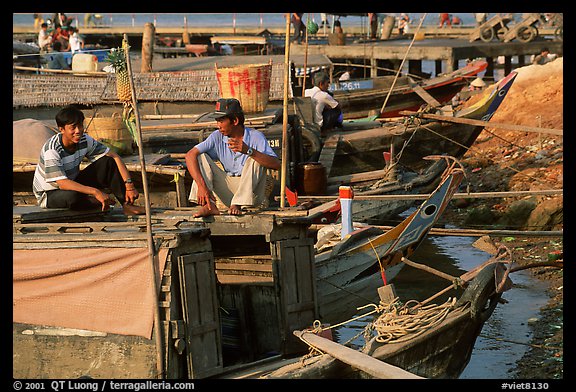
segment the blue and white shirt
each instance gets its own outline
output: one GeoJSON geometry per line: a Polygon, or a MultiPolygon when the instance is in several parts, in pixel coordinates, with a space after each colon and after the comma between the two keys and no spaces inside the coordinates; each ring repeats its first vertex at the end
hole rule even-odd
{"type": "Polygon", "coordinates": [[[105,155],[110,149],[106,146],[85,133],[81,138],[75,152],[70,152],[65,149],[62,143],[62,134],[56,134],[46,141],[40,153],[40,158],[35,170],[33,182],[33,190],[40,206],[46,208],[47,197],[45,192],[59,189],[56,180],[66,179],[75,180],[80,172],[80,165],[84,157],[93,162],[105,155]]]}
{"type": "MultiPolygon", "coordinates": [[[[238,152],[237,153],[231,150],[228,145],[228,137],[223,135],[219,130],[216,130],[205,140],[195,146],[201,153],[207,153],[214,161],[219,160],[228,176],[240,176],[246,161],[249,157],[245,154],[238,152]]],[[[264,134],[261,132],[251,128],[245,127],[243,138],[244,143],[253,149],[270,156],[278,157],[270,146],[264,134]]]]}

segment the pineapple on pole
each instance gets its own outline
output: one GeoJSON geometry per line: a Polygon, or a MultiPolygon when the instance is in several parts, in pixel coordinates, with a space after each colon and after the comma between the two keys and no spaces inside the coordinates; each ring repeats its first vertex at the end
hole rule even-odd
{"type": "Polygon", "coordinates": [[[114,69],[116,78],[116,91],[118,100],[122,102],[124,107],[122,115],[123,121],[130,133],[133,140],[139,145],[139,141],[137,137],[136,121],[134,113],[134,108],[132,104],[132,95],[130,83],[130,78],[128,72],[128,67],[126,59],[124,45],[127,45],[126,41],[123,41],[123,48],[112,48],[109,53],[106,60],[109,62],[114,69]]]}
{"type": "Polygon", "coordinates": [[[143,190],[144,190],[146,214],[146,224],[148,236],[147,240],[150,260],[151,288],[153,292],[154,304],[154,333],[156,346],[157,362],[157,378],[163,379],[165,375],[165,369],[163,336],[158,298],[158,284],[159,278],[155,258],[156,254],[152,230],[149,195],[148,190],[148,186],[143,148],[140,142],[141,138],[141,130],[139,113],[138,112],[137,101],[129,55],[128,35],[124,34],[122,49],[111,50],[108,56],[108,61],[114,67],[116,76],[116,87],[118,98],[123,104],[123,120],[130,132],[133,139],[137,142],[140,161],[143,190]]]}

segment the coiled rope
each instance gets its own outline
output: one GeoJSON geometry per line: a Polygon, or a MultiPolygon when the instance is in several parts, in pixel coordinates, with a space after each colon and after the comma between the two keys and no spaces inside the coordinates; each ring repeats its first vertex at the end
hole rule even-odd
{"type": "Polygon", "coordinates": [[[456,303],[456,298],[449,298],[445,303],[439,305],[433,304],[422,306],[417,300],[411,300],[402,305],[395,299],[375,321],[367,325],[365,329],[365,336],[370,335],[372,331],[376,332],[375,341],[382,343],[399,343],[413,338],[440,324],[454,307],[456,303]]]}

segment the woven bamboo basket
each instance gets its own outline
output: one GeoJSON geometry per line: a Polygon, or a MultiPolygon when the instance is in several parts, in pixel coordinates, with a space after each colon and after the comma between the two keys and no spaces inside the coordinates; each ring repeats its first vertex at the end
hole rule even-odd
{"type": "Polygon", "coordinates": [[[98,114],[93,117],[86,117],[84,122],[85,132],[109,147],[114,151],[120,155],[130,155],[133,151],[133,141],[130,133],[123,121],[121,117],[118,113],[113,113],[112,117],[99,117],[98,114]]]}
{"type": "Polygon", "coordinates": [[[217,78],[220,97],[225,98],[234,98],[238,99],[245,113],[254,113],[264,111],[269,101],[270,84],[272,69],[272,64],[249,64],[218,68],[216,63],[215,68],[217,78]]]}

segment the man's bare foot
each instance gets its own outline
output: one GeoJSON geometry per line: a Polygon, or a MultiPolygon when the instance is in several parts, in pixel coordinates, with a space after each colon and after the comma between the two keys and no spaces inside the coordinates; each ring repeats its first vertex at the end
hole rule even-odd
{"type": "Polygon", "coordinates": [[[242,215],[242,211],[240,206],[236,205],[231,205],[229,209],[229,214],[234,215],[242,215]]]}
{"type": "Polygon", "coordinates": [[[127,203],[123,205],[123,213],[126,215],[141,215],[146,213],[145,208],[146,207],[132,205],[127,203]]]}
{"type": "Polygon", "coordinates": [[[205,205],[197,212],[192,216],[196,218],[199,217],[203,217],[215,215],[219,215],[221,213],[220,212],[214,203],[209,203],[205,205]]]}

